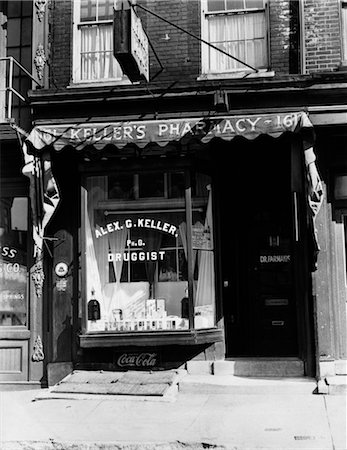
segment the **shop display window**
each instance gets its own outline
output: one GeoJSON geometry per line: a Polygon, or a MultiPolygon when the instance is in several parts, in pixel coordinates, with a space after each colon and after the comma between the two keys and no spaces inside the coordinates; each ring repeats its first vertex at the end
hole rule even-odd
{"type": "Polygon", "coordinates": [[[27,326],[27,240],[28,200],[24,197],[2,197],[0,200],[0,327],[9,326],[27,326]]]}
{"type": "Polygon", "coordinates": [[[86,327],[88,331],[132,332],[186,330],[193,328],[209,328],[215,325],[214,257],[212,219],[212,193],[210,176],[199,173],[187,175],[184,171],[170,172],[155,172],[90,176],[86,178],[84,192],[85,274],[86,327]],[[186,189],[186,179],[193,179],[191,185],[186,189]]]}

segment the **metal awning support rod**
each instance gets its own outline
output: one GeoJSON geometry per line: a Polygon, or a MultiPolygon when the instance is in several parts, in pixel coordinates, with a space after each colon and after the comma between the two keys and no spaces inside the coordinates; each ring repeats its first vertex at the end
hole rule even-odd
{"type": "Polygon", "coordinates": [[[217,47],[210,43],[175,24],[159,15],[148,9],[139,4],[133,5],[130,3],[131,7],[137,6],[135,7],[140,8],[150,14],[170,25],[187,34],[197,40],[203,43],[225,55],[246,66],[253,70],[258,74],[259,70],[242,61],[234,56],[217,47]]]}

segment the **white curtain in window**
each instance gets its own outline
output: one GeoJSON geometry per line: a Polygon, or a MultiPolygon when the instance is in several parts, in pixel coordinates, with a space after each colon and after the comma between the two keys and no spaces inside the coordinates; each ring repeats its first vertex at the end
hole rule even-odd
{"type": "MultiPolygon", "coordinates": [[[[250,14],[219,16],[208,17],[209,35],[209,42],[248,64],[257,68],[266,67],[266,43],[265,16],[264,12],[250,14]]],[[[226,72],[238,69],[244,69],[246,66],[223,54],[211,48],[209,49],[209,72],[226,72]]]]}
{"type": "Polygon", "coordinates": [[[113,67],[113,45],[112,41],[113,37],[113,33],[112,26],[108,25],[106,26],[104,25],[99,27],[99,33],[100,51],[99,55],[100,73],[100,78],[114,78],[113,67]]]}
{"type": "Polygon", "coordinates": [[[116,63],[112,53],[113,46],[112,41],[113,35],[112,26],[107,24],[108,25],[100,25],[86,26],[81,28],[81,80],[108,79],[114,78],[120,74],[116,74],[116,63]]]}
{"type": "Polygon", "coordinates": [[[114,256],[118,253],[123,255],[125,247],[128,231],[125,227],[121,230],[119,230],[109,235],[109,244],[111,252],[114,255],[113,264],[117,284],[121,282],[121,278],[123,263],[123,257],[119,260],[114,256]]]}
{"type": "Polygon", "coordinates": [[[90,26],[88,27],[83,27],[81,30],[81,79],[84,80],[97,79],[97,66],[96,62],[97,54],[96,55],[97,47],[97,26],[90,26]]]}
{"type": "Polygon", "coordinates": [[[196,306],[214,305],[215,301],[215,290],[214,267],[213,238],[212,208],[212,198],[211,187],[209,186],[209,193],[205,224],[205,229],[209,231],[211,250],[199,250],[200,255],[199,262],[198,282],[196,296],[196,306]]]}
{"type": "MultiPolygon", "coordinates": [[[[179,230],[182,243],[186,260],[187,260],[187,243],[186,232],[187,234],[186,227],[186,222],[181,222],[179,225],[179,230]]],[[[192,260],[193,258],[192,264],[193,269],[195,266],[196,257],[197,253],[197,250],[193,249],[192,254],[192,260]]]]}
{"type": "Polygon", "coordinates": [[[99,301],[100,305],[101,313],[101,317],[103,317],[105,310],[104,298],[101,280],[100,279],[99,269],[98,265],[94,246],[94,242],[92,233],[92,229],[88,215],[86,215],[86,233],[85,237],[86,241],[86,259],[87,275],[86,279],[87,283],[87,299],[90,300],[94,294],[95,298],[99,301]]]}

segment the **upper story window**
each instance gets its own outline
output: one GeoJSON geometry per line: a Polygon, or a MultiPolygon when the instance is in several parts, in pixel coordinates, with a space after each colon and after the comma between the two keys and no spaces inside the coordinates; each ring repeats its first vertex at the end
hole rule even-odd
{"type": "Polygon", "coordinates": [[[73,82],[90,82],[116,80],[122,80],[124,77],[120,67],[113,55],[113,0],[74,0],[74,45],[73,82]]]}
{"type": "Polygon", "coordinates": [[[342,27],[342,38],[343,42],[342,43],[342,57],[343,65],[347,65],[347,0],[342,0],[341,3],[341,7],[342,27]]]}
{"type": "MultiPolygon", "coordinates": [[[[250,66],[259,69],[267,69],[268,63],[267,26],[265,0],[202,0],[202,38],[225,52],[246,63],[250,66]]],[[[207,76],[212,75],[219,75],[251,70],[246,66],[222,53],[205,44],[202,44],[202,74],[207,76]]]]}

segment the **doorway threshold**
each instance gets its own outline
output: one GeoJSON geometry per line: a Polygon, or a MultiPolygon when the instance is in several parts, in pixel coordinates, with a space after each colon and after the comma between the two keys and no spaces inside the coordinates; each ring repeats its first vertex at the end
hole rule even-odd
{"type": "Polygon", "coordinates": [[[213,367],[213,375],[232,375],[244,377],[301,377],[305,376],[305,365],[303,360],[295,357],[234,357],[223,360],[214,362],[213,367]]]}

